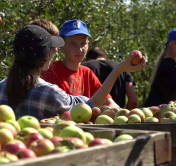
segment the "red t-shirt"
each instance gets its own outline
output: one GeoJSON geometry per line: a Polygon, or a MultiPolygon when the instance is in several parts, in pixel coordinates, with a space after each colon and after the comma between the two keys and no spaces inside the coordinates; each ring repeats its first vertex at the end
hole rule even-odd
{"type": "MultiPolygon", "coordinates": [[[[60,61],[54,62],[52,63],[48,71],[42,72],[42,78],[46,81],[57,85],[68,94],[70,94],[76,96],[81,95],[86,96],[90,98],[99,88],[101,85],[100,81],[98,79],[91,69],[90,69],[87,67],[80,65],[78,71],[75,71],[71,70],[65,66],[62,62],[62,60],[58,60],[60,61]]],[[[108,95],[107,98],[111,98],[111,95],[108,95]]]]}

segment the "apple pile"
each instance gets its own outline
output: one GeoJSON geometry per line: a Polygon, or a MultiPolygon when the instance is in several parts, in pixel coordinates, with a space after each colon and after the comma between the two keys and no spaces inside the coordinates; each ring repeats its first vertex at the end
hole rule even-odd
{"type": "MultiPolygon", "coordinates": [[[[68,151],[100,145],[108,145],[122,140],[133,139],[132,135],[126,134],[120,135],[112,140],[105,138],[95,138],[90,132],[86,132],[82,129],[76,126],[77,123],[72,120],[68,120],[68,114],[70,117],[72,112],[69,114],[66,113],[60,117],[67,119],[67,120],[59,119],[59,116],[55,117],[55,122],[57,121],[56,125],[53,125],[53,127],[49,127],[41,128],[39,120],[32,116],[27,115],[22,117],[17,120],[13,111],[10,106],[4,105],[0,105],[0,163],[5,163],[14,162],[26,158],[34,158],[55,153],[59,153],[68,152],[68,151]]],[[[86,104],[85,109],[89,109],[86,104]]],[[[83,117],[84,122],[87,121],[83,117]]],[[[80,121],[80,118],[77,119],[80,121]]]]}
{"type": "Polygon", "coordinates": [[[174,101],[170,101],[169,104],[162,104],[158,106],[154,106],[143,108],[135,108],[131,110],[126,109],[122,108],[116,109],[112,109],[108,106],[104,105],[99,108],[95,107],[91,109],[87,104],[83,103],[78,104],[73,107],[70,111],[67,111],[62,114],[60,118],[56,119],[54,123],[56,124],[61,122],[62,121],[73,121],[78,124],[129,124],[147,122],[162,122],[160,123],[167,122],[176,122],[176,102],[174,101]]]}

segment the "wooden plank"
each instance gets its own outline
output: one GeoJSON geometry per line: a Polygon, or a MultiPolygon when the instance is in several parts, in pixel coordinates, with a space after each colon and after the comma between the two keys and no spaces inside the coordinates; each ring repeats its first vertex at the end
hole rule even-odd
{"type": "Polygon", "coordinates": [[[167,139],[158,140],[154,142],[155,156],[156,163],[157,165],[167,162],[171,161],[171,138],[165,138],[167,139]]]}

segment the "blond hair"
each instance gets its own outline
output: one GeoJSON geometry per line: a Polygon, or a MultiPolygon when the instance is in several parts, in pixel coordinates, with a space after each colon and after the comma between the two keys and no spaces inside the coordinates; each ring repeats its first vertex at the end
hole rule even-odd
{"type": "Polygon", "coordinates": [[[169,44],[167,44],[162,51],[159,56],[156,60],[155,62],[155,66],[151,79],[151,84],[152,84],[154,80],[158,69],[160,65],[162,60],[167,56],[169,55],[169,44]]]}
{"type": "Polygon", "coordinates": [[[47,20],[48,19],[36,19],[31,21],[27,24],[32,25],[37,25],[43,28],[49,33],[51,34],[49,35],[55,36],[59,36],[59,31],[57,27],[52,22],[47,20]]]}

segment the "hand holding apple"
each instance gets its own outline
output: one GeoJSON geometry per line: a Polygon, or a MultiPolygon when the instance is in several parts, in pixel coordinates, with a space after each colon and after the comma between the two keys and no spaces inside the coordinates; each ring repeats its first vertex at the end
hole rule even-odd
{"type": "Polygon", "coordinates": [[[142,59],[142,55],[140,51],[139,50],[135,50],[130,53],[131,54],[136,56],[132,59],[131,63],[133,66],[138,64],[141,63],[142,59]]]}

